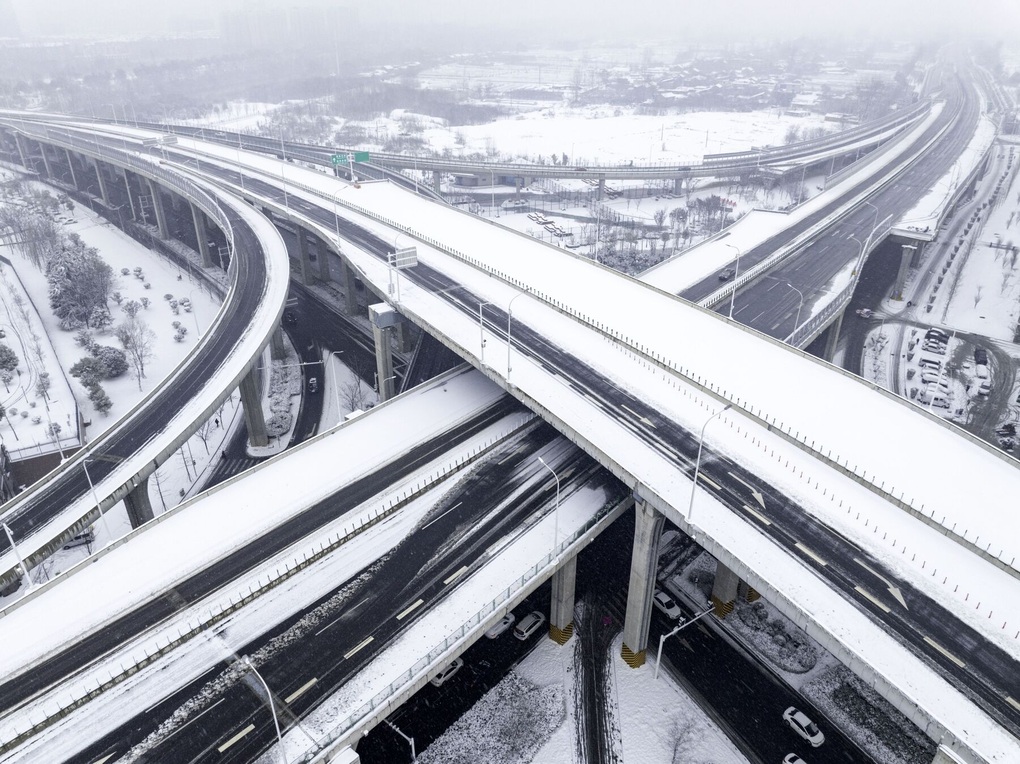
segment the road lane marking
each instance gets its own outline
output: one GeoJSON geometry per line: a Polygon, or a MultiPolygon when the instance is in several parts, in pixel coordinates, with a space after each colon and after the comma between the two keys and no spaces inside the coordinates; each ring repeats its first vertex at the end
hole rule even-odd
{"type": "Polygon", "coordinates": [[[714,639],[714,637],[710,631],[699,621],[697,624],[698,629],[708,637],[714,639]]]}
{"type": "Polygon", "coordinates": [[[904,609],[908,609],[905,601],[899,588],[893,585],[891,582],[861,560],[857,558],[853,558],[856,563],[868,571],[882,582],[887,588],[890,593],[904,609]]]}
{"type": "Polygon", "coordinates": [[[238,742],[248,734],[255,729],[253,724],[250,724],[243,729],[218,748],[218,752],[222,753],[233,745],[238,742]]]}
{"type": "MultiPolygon", "coordinates": [[[[179,732],[192,723],[211,710],[220,703],[224,701],[223,697],[193,717],[179,727],[168,734],[167,738],[179,732]]],[[[97,764],[102,764],[106,759],[94,763],[97,764]]]]}
{"type": "Polygon", "coordinates": [[[365,603],[368,598],[365,598],[354,605],[348,608],[335,619],[316,632],[316,636],[317,636],[330,628],[365,603]]]}
{"type": "Polygon", "coordinates": [[[679,641],[684,647],[693,653],[695,651],[689,641],[685,638],[680,638],[679,641]]]}
{"type": "Polygon", "coordinates": [[[422,599],[418,599],[417,601],[409,606],[395,617],[397,620],[401,620],[423,604],[424,604],[422,599]]]}
{"type": "Polygon", "coordinates": [[[961,668],[965,668],[966,664],[942,646],[925,635],[924,641],[943,655],[961,668]]]}
{"type": "Polygon", "coordinates": [[[1006,701],[1011,705],[1018,710],[1020,710],[1020,702],[1019,702],[1010,696],[1006,696],[1006,701]]]}
{"type": "Polygon", "coordinates": [[[446,579],[443,581],[444,585],[448,585],[459,577],[468,570],[468,566],[463,566],[457,571],[452,574],[446,579]]]}
{"type": "Polygon", "coordinates": [[[891,612],[891,609],[863,588],[859,586],[855,586],[855,591],[856,591],[867,599],[874,605],[887,613],[891,612]]]}
{"type": "Polygon", "coordinates": [[[517,446],[512,450],[502,459],[495,464],[500,465],[512,458],[514,458],[521,449],[521,446],[517,446]]]}
{"type": "Polygon", "coordinates": [[[721,490],[721,486],[706,476],[703,472],[699,472],[699,478],[713,487],[718,491],[721,490]]]}
{"type": "Polygon", "coordinates": [[[364,640],[348,652],[343,656],[345,660],[347,660],[369,644],[374,640],[374,637],[370,636],[364,640]]]}
{"type": "Polygon", "coordinates": [[[731,472],[727,472],[728,475],[742,484],[751,491],[753,498],[760,504],[763,509],[765,509],[765,504],[763,495],[759,489],[741,478],[737,475],[731,472]]]}
{"type": "Polygon", "coordinates": [[[819,564],[823,566],[827,565],[826,561],[820,557],[810,549],[799,542],[795,542],[795,547],[807,556],[811,558],[819,564]]]}
{"type": "Polygon", "coordinates": [[[103,764],[112,758],[116,754],[112,753],[110,753],[101,759],[97,760],[92,764],[103,764]]]}
{"type": "Polygon", "coordinates": [[[644,424],[648,426],[655,427],[655,425],[648,419],[632,409],[625,405],[621,405],[621,407],[636,417],[644,424]]]}
{"type": "Polygon", "coordinates": [[[761,522],[767,526],[771,526],[772,522],[754,509],[746,505],[743,505],[743,509],[754,516],[761,522]]]}
{"type": "Polygon", "coordinates": [[[444,517],[462,504],[464,502],[458,502],[440,515],[432,520],[424,526],[422,529],[428,528],[431,525],[444,517]]]}
{"type": "Polygon", "coordinates": [[[290,695],[284,699],[285,704],[290,704],[317,683],[317,678],[314,677],[307,682],[290,695]]]}

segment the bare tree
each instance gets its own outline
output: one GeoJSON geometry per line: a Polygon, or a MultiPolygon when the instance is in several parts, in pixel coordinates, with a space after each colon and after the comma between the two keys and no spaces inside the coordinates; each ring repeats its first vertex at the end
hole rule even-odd
{"type": "Polygon", "coordinates": [[[134,370],[139,389],[143,389],[141,381],[145,376],[145,365],[153,356],[153,343],[156,337],[145,321],[136,317],[129,317],[116,329],[116,335],[123,347],[134,370]]]}
{"type": "Polygon", "coordinates": [[[340,398],[345,407],[351,411],[362,408],[365,404],[365,392],[360,379],[355,376],[339,385],[339,392],[340,398]]]}

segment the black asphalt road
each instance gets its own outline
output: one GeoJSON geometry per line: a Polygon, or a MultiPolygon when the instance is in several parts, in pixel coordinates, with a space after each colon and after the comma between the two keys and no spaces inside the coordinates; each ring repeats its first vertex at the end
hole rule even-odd
{"type": "Polygon", "coordinates": [[[0,710],[6,712],[48,687],[75,673],[81,667],[227,584],[265,559],[345,513],[496,421],[519,409],[519,404],[506,395],[477,416],[395,458],[371,474],[357,480],[269,532],[256,541],[238,549],[230,555],[175,585],[172,590],[121,617],[21,675],[6,679],[0,686],[0,710]]]}

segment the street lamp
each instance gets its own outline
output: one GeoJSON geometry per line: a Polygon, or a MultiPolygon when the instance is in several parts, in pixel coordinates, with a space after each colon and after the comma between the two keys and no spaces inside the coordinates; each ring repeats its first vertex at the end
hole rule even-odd
{"type": "Polygon", "coordinates": [[[692,521],[694,497],[697,487],[705,433],[707,427],[710,422],[730,408],[733,404],[727,404],[725,407],[716,412],[705,421],[700,433],[698,450],[696,462],[696,466],[690,498],[687,516],[688,524],[692,521]]]}
{"type": "Polygon", "coordinates": [[[512,297],[509,301],[507,311],[508,315],[507,326],[507,380],[509,383],[509,378],[512,367],[511,366],[511,350],[512,346],[511,335],[512,305],[514,301],[530,291],[530,289],[523,292],[520,292],[512,297]]]}
{"type": "Polygon", "coordinates": [[[553,475],[556,485],[556,502],[554,512],[554,534],[552,555],[555,555],[557,551],[558,537],[558,517],[560,502],[560,482],[556,473],[541,457],[537,457],[538,462],[553,475]]]}
{"type": "Polygon", "coordinates": [[[412,763],[417,761],[416,755],[415,742],[413,737],[409,736],[404,733],[388,719],[384,719],[385,723],[389,726],[410,745],[412,757],[412,763]]]}
{"type": "Polygon", "coordinates": [[[389,398],[382,395],[382,387],[385,387],[387,382],[396,378],[396,376],[392,375],[385,378],[380,382],[378,376],[378,372],[374,372],[374,378],[375,382],[374,385],[376,394],[384,401],[389,398]]]}
{"type": "Polygon", "coordinates": [[[800,318],[804,300],[804,296],[801,290],[794,286],[788,281],[784,281],[772,276],[768,276],[767,278],[784,284],[795,291],[799,297],[799,303],[794,326],[790,336],[791,338],[800,326],[800,318]]]}
{"type": "Polygon", "coordinates": [[[655,669],[654,678],[657,681],[660,665],[664,641],[673,636],[683,629],[691,625],[705,616],[713,612],[714,608],[708,603],[709,607],[689,621],[682,622],[678,625],[670,632],[660,637],[655,669]]]}
{"type": "Polygon", "coordinates": [[[484,352],[485,342],[483,330],[483,317],[482,312],[483,306],[488,305],[493,303],[485,301],[487,302],[480,302],[478,306],[479,318],[480,344],[480,363],[484,366],[484,352]]]}
{"type": "Polygon", "coordinates": [[[736,251],[736,260],[734,274],[734,282],[731,294],[731,299],[728,318],[732,321],[734,308],[735,296],[737,289],[736,282],[739,275],[739,263],[741,255],[741,250],[734,245],[728,243],[724,243],[724,246],[732,248],[736,251]]]}
{"type": "Polygon", "coordinates": [[[88,458],[84,458],[82,463],[83,469],[89,485],[96,507],[100,514],[101,521],[111,543],[113,540],[113,535],[110,530],[95,489],[87,468],[87,463],[94,460],[88,458]]]}
{"type": "MultiPolygon", "coordinates": [[[[199,337],[201,336],[201,332],[193,299],[193,294],[195,290],[194,289],[189,292],[189,301],[190,311],[193,316],[195,324],[196,332],[199,337]]],[[[201,288],[198,289],[201,291],[201,288]]]]}
{"type": "Polygon", "coordinates": [[[272,713],[275,729],[277,736],[282,760],[283,764],[287,764],[287,758],[286,751],[283,745],[281,732],[272,693],[264,679],[253,664],[248,656],[246,655],[240,657],[242,662],[247,668],[259,681],[265,690],[268,704],[272,713]]]}

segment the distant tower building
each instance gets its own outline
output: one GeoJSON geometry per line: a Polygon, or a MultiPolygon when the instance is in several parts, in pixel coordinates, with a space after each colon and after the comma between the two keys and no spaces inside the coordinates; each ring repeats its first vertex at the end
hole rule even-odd
{"type": "Polygon", "coordinates": [[[20,27],[17,16],[15,13],[12,0],[0,0],[0,37],[7,38],[20,38],[21,34],[20,27]]]}

